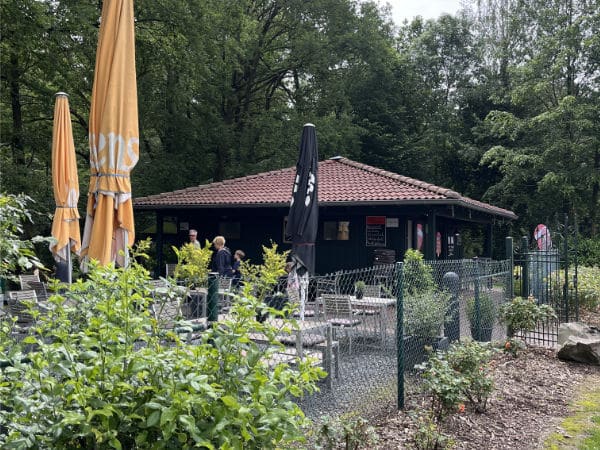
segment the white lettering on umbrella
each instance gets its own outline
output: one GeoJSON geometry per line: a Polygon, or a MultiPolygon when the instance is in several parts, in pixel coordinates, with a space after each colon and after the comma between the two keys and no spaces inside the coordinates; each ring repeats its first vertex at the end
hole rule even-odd
{"type": "Polygon", "coordinates": [[[313,173],[309,171],[309,176],[306,194],[305,202],[305,206],[309,207],[311,200],[311,195],[314,191],[315,187],[314,188],[315,182],[315,177],[313,173]]]}
{"type": "Polygon", "coordinates": [[[295,180],[293,189],[293,193],[291,198],[290,205],[291,207],[294,203],[294,195],[298,190],[299,180],[299,176],[297,173],[295,180]]]}
{"type": "Polygon", "coordinates": [[[125,146],[125,139],[120,135],[112,132],[108,134],[108,147],[107,140],[104,134],[98,133],[98,146],[96,146],[95,139],[95,135],[90,135],[91,148],[90,157],[90,166],[99,172],[106,162],[108,157],[108,170],[115,171],[128,172],[136,165],[139,159],[139,155],[134,150],[134,146],[139,145],[139,139],[136,137],[130,137],[125,146]],[[130,162],[130,164],[125,163],[127,158],[130,162]]]}

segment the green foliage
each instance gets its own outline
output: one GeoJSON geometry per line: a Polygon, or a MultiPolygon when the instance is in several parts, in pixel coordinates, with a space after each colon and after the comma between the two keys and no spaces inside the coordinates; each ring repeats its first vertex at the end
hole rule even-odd
{"type": "Polygon", "coordinates": [[[26,271],[36,269],[43,269],[43,265],[36,256],[33,244],[35,242],[47,242],[47,240],[37,237],[31,240],[22,240],[21,236],[24,232],[24,225],[32,220],[31,214],[28,208],[32,201],[30,197],[24,195],[0,194],[0,279],[16,279],[14,273],[18,270],[26,271]]]}
{"type": "Polygon", "coordinates": [[[423,380],[423,390],[431,396],[430,410],[436,423],[441,423],[448,415],[457,411],[460,404],[464,402],[464,396],[463,392],[467,386],[467,380],[453,367],[443,353],[439,352],[430,356],[428,361],[420,365],[416,365],[416,369],[423,370],[422,376],[423,380]]]}
{"type": "Polygon", "coordinates": [[[173,246],[172,248],[176,255],[178,262],[174,273],[175,279],[182,280],[190,286],[206,286],[208,281],[208,275],[210,271],[210,264],[213,251],[210,247],[210,243],[207,239],[203,246],[198,247],[190,243],[186,243],[179,249],[173,246]]]}
{"type": "Polygon", "coordinates": [[[404,331],[405,335],[411,335],[427,337],[435,337],[439,335],[441,327],[445,322],[451,319],[448,314],[448,306],[452,296],[448,293],[443,291],[439,292],[433,290],[411,295],[404,297],[404,331]]]}
{"type": "Polygon", "coordinates": [[[491,295],[483,293],[481,293],[477,299],[474,297],[468,299],[467,304],[467,312],[468,320],[473,328],[477,323],[482,327],[492,327],[496,320],[497,308],[491,295]]]}
{"type": "Polygon", "coordinates": [[[366,285],[367,284],[363,281],[359,280],[360,281],[355,282],[354,286],[355,290],[355,294],[357,298],[362,298],[363,296],[366,285]]]}
{"type": "Polygon", "coordinates": [[[417,250],[408,249],[405,254],[403,268],[404,334],[427,337],[438,337],[441,327],[445,321],[450,320],[448,313],[448,308],[451,296],[448,292],[437,291],[433,278],[432,267],[424,261],[422,253],[417,250]]]}
{"type": "Polygon", "coordinates": [[[303,413],[292,399],[315,389],[315,382],[325,374],[310,361],[299,361],[294,369],[283,363],[274,365],[267,363],[277,349],[274,338],[280,330],[254,320],[259,301],[249,293],[235,304],[230,317],[202,333],[198,342],[193,345],[182,342],[176,333],[165,334],[148,312],[151,288],[147,271],[137,263],[133,263],[128,269],[93,266],[87,281],[78,280],[63,294],[51,297],[49,312],[39,316],[31,334],[19,343],[6,332],[7,322],[1,321],[0,348],[5,355],[6,364],[0,371],[0,394],[3,404],[0,414],[0,447],[5,448],[53,448],[57,449],[90,448],[104,449],[115,448],[281,448],[302,439],[301,427],[305,421],[303,413]],[[264,350],[248,338],[249,331],[262,333],[272,340],[273,345],[264,350]]]}
{"type": "Polygon", "coordinates": [[[521,340],[510,337],[500,344],[503,352],[512,356],[517,359],[522,350],[526,349],[526,345],[521,340]]]}
{"type": "Polygon", "coordinates": [[[285,265],[290,250],[278,253],[278,243],[272,242],[270,247],[262,246],[263,252],[263,265],[257,265],[248,260],[242,260],[240,270],[244,283],[243,296],[248,289],[251,294],[260,299],[264,299],[264,297],[270,294],[281,276],[285,275],[285,265]]]}
{"type": "Polygon", "coordinates": [[[411,418],[412,418],[416,425],[416,431],[414,435],[413,442],[415,449],[420,450],[437,450],[450,449],[454,447],[454,441],[451,439],[441,431],[441,424],[437,422],[430,412],[432,411],[427,411],[420,414],[413,414],[411,418]]]}
{"type": "Polygon", "coordinates": [[[343,449],[348,450],[355,450],[367,448],[377,444],[379,440],[374,427],[370,426],[367,420],[354,413],[349,413],[336,418],[332,418],[328,416],[324,417],[317,433],[316,445],[318,449],[329,450],[343,449]]]}
{"type": "MultiPolygon", "coordinates": [[[[577,277],[577,286],[578,298],[580,307],[593,311],[600,307],[600,266],[596,266],[594,267],[579,267],[577,277]]],[[[569,289],[573,289],[572,282],[571,280],[569,284],[569,289]]]]}
{"type": "Polygon", "coordinates": [[[494,387],[492,378],[489,372],[489,364],[493,354],[490,347],[474,341],[466,341],[453,344],[447,352],[438,352],[430,357],[428,361],[415,367],[423,371],[422,376],[424,380],[423,390],[431,395],[431,416],[436,423],[441,423],[449,414],[464,411],[463,402],[468,401],[473,407],[476,412],[484,412],[486,408],[488,399],[494,387]]]}
{"type": "Polygon", "coordinates": [[[531,296],[527,298],[516,297],[510,302],[504,303],[499,310],[499,320],[508,327],[510,334],[517,333],[524,333],[534,329],[539,322],[557,318],[553,308],[549,305],[544,304],[540,305],[536,304],[535,299],[531,296]]]}
{"type": "Polygon", "coordinates": [[[461,374],[465,381],[464,387],[462,392],[477,413],[485,412],[487,406],[487,402],[494,388],[493,380],[489,372],[489,364],[493,354],[493,350],[487,345],[481,344],[475,341],[466,341],[451,346],[445,356],[449,362],[451,368],[461,374]]]}
{"type": "Polygon", "coordinates": [[[580,266],[592,267],[600,267],[600,237],[593,238],[581,239],[577,242],[577,254],[578,262],[580,266]]]}
{"type": "Polygon", "coordinates": [[[417,250],[412,249],[408,249],[405,254],[403,266],[404,288],[404,297],[430,291],[436,287],[433,279],[432,267],[425,263],[423,254],[417,250]]]}

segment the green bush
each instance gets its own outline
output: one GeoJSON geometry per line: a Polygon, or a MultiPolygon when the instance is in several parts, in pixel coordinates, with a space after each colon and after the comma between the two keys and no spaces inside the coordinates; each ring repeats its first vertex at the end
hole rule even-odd
{"type": "Polygon", "coordinates": [[[27,206],[34,201],[30,197],[23,195],[0,194],[0,279],[16,279],[14,274],[18,270],[24,270],[43,269],[43,265],[35,254],[34,243],[42,241],[47,243],[50,240],[37,237],[31,240],[22,240],[21,237],[24,231],[24,225],[29,222],[32,222],[32,218],[27,206]]]}
{"type": "Polygon", "coordinates": [[[80,280],[63,294],[51,297],[49,313],[39,316],[32,333],[19,343],[10,334],[11,322],[1,322],[0,350],[6,359],[0,372],[0,448],[102,449],[115,448],[165,449],[198,447],[209,448],[280,448],[303,439],[301,427],[305,422],[304,415],[293,399],[315,389],[315,382],[325,374],[313,361],[297,361],[296,369],[284,364],[271,364],[278,330],[266,323],[258,323],[254,316],[260,300],[248,294],[236,302],[229,319],[219,322],[201,334],[199,342],[191,345],[181,341],[175,332],[165,332],[149,314],[150,288],[147,271],[136,263],[127,269],[93,267],[86,282],[80,280]],[[274,345],[261,349],[247,337],[249,332],[264,333],[274,345]]]}
{"type": "Polygon", "coordinates": [[[404,315],[403,313],[404,334],[409,335],[427,337],[435,337],[439,336],[442,325],[451,318],[448,314],[448,308],[451,297],[449,293],[430,290],[430,291],[412,294],[404,297],[404,315]]]}
{"type": "Polygon", "coordinates": [[[499,318],[501,322],[508,326],[510,336],[514,333],[524,333],[535,329],[539,322],[551,319],[556,317],[554,310],[550,305],[543,304],[537,305],[533,297],[526,298],[520,297],[515,297],[511,302],[505,303],[499,308],[499,318]]]}
{"type": "Polygon", "coordinates": [[[172,249],[176,254],[178,262],[173,276],[178,280],[183,281],[191,287],[207,286],[208,282],[208,275],[210,271],[210,264],[213,251],[210,247],[211,245],[209,241],[205,240],[204,246],[198,247],[191,243],[186,243],[179,249],[173,246],[172,249]]]}
{"type": "Polygon", "coordinates": [[[577,243],[577,252],[578,262],[581,266],[592,267],[600,267],[600,236],[595,238],[588,238],[580,239],[577,243]]]}
{"type": "MultiPolygon", "coordinates": [[[[578,298],[580,307],[590,310],[594,310],[600,308],[600,266],[596,267],[578,267],[578,298]]],[[[572,281],[571,280],[569,288],[573,289],[572,281]]]]}
{"type": "Polygon", "coordinates": [[[405,254],[403,266],[403,279],[404,297],[430,291],[435,288],[431,266],[425,263],[423,256],[418,250],[408,249],[405,254]]]}
{"type": "Polygon", "coordinates": [[[488,328],[493,326],[496,319],[497,309],[493,299],[489,294],[480,294],[478,303],[475,298],[469,298],[467,302],[467,315],[471,327],[475,327],[478,317],[480,326],[488,328]]]}

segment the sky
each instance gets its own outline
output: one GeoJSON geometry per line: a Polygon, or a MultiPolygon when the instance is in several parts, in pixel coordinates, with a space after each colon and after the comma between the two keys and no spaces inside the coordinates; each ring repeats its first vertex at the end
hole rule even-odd
{"type": "Polygon", "coordinates": [[[446,13],[453,15],[460,9],[461,0],[380,0],[381,5],[387,3],[392,4],[392,16],[395,23],[399,25],[406,19],[410,20],[415,16],[420,15],[425,19],[437,19],[441,14],[446,13]]]}

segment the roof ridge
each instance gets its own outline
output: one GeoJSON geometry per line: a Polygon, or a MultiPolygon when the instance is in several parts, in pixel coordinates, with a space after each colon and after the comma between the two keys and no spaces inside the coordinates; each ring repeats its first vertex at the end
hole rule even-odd
{"type": "Polygon", "coordinates": [[[459,199],[463,198],[459,193],[448,188],[446,188],[435,185],[389,171],[371,166],[366,164],[357,162],[344,157],[335,158],[335,161],[360,169],[364,170],[396,180],[412,185],[419,188],[428,190],[434,193],[446,196],[450,198],[459,199]]]}

